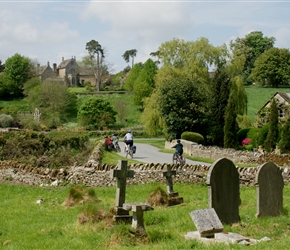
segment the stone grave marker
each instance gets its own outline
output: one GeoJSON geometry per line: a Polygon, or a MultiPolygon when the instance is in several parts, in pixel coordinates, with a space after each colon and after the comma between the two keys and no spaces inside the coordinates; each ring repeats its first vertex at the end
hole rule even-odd
{"type": "Polygon", "coordinates": [[[272,162],[269,162],[264,164],[259,167],[256,175],[255,182],[257,198],[257,204],[256,217],[269,216],[276,216],[280,215],[283,211],[283,191],[284,183],[282,173],[280,169],[272,162]]]}
{"type": "Polygon", "coordinates": [[[166,177],[166,180],[167,192],[169,196],[168,205],[170,206],[179,204],[183,203],[183,197],[180,197],[178,193],[179,192],[174,192],[173,187],[173,182],[172,177],[177,174],[176,173],[175,169],[174,171],[171,170],[171,166],[169,165],[167,165],[167,171],[164,171],[163,173],[163,177],[166,177]]]}
{"type": "Polygon", "coordinates": [[[223,230],[223,226],[216,213],[214,209],[212,208],[208,208],[210,209],[205,209],[195,210],[190,213],[190,215],[196,227],[199,232],[201,237],[214,237],[214,234],[218,232],[222,232],[223,230]]]}
{"type": "Polygon", "coordinates": [[[129,211],[123,209],[123,204],[125,203],[126,189],[126,179],[129,178],[133,178],[134,176],[134,171],[132,170],[127,170],[127,161],[121,160],[119,160],[117,169],[111,170],[110,174],[111,178],[115,178],[117,179],[116,188],[116,214],[114,217],[115,221],[127,221],[132,219],[132,216],[129,215],[129,211]]]}
{"type": "Polygon", "coordinates": [[[240,201],[239,178],[239,174],[234,164],[230,159],[222,158],[215,161],[211,166],[208,172],[207,178],[208,194],[209,208],[214,208],[219,218],[223,223],[227,224],[231,224],[236,223],[240,221],[239,210],[240,201]]]}

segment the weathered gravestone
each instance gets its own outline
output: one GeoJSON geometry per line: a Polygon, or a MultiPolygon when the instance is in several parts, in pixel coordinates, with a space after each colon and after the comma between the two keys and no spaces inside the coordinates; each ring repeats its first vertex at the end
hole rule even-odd
{"type": "Polygon", "coordinates": [[[168,203],[169,206],[175,205],[183,203],[183,197],[180,197],[178,193],[179,192],[174,192],[173,187],[173,183],[172,176],[176,175],[176,171],[172,171],[171,168],[171,166],[167,166],[167,171],[164,171],[163,173],[163,177],[166,177],[166,180],[167,192],[169,196],[168,203]]]}
{"type": "Polygon", "coordinates": [[[123,204],[123,208],[128,211],[132,211],[133,212],[132,227],[136,229],[136,235],[139,236],[145,236],[147,235],[144,224],[144,218],[143,213],[146,211],[154,210],[149,204],[143,203],[130,203],[128,204],[123,204]]]}
{"type": "Polygon", "coordinates": [[[208,173],[206,182],[208,187],[208,199],[210,208],[214,208],[219,218],[223,223],[228,224],[232,224],[240,221],[239,210],[240,201],[239,178],[239,174],[234,164],[230,159],[222,158],[215,161],[211,166],[208,173]]]}
{"type": "Polygon", "coordinates": [[[195,210],[190,213],[190,215],[196,227],[199,232],[201,237],[214,237],[214,234],[218,232],[222,232],[223,230],[223,226],[214,209],[211,208],[207,209],[195,210]]]}
{"type": "Polygon", "coordinates": [[[129,178],[133,178],[134,176],[134,171],[132,170],[127,170],[127,161],[119,160],[118,163],[118,168],[113,170],[111,170],[110,174],[111,178],[117,177],[116,192],[116,215],[114,216],[114,220],[117,221],[130,221],[133,217],[129,215],[129,211],[123,209],[123,204],[125,203],[126,189],[126,179],[129,178]]]}
{"type": "Polygon", "coordinates": [[[283,191],[284,183],[282,173],[280,169],[272,162],[268,162],[259,167],[256,176],[255,180],[257,199],[257,208],[256,217],[267,216],[276,216],[281,214],[283,209],[283,191]]]}

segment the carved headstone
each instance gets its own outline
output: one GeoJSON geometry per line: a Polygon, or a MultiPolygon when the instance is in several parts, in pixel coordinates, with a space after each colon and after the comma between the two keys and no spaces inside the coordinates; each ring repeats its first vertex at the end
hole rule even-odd
{"type": "Polygon", "coordinates": [[[210,208],[208,209],[195,210],[190,213],[190,215],[196,227],[199,232],[201,237],[214,237],[214,234],[218,232],[222,232],[223,230],[223,226],[216,213],[214,209],[210,208]]]}
{"type": "Polygon", "coordinates": [[[272,162],[268,162],[259,167],[255,180],[256,189],[257,197],[257,208],[256,217],[267,216],[276,216],[282,213],[283,209],[283,191],[284,183],[282,173],[280,169],[272,162]]]}
{"type": "Polygon", "coordinates": [[[215,161],[211,166],[208,173],[207,177],[208,195],[209,207],[214,208],[219,218],[223,223],[228,224],[232,224],[240,221],[239,212],[240,199],[239,180],[239,174],[234,164],[230,159],[222,158],[215,161]]]}

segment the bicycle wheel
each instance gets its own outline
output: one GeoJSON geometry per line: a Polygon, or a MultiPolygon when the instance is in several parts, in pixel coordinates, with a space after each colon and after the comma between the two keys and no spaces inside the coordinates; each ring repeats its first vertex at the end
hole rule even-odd
{"type": "Polygon", "coordinates": [[[173,158],[173,164],[178,164],[178,160],[176,155],[174,153],[173,158]]]}

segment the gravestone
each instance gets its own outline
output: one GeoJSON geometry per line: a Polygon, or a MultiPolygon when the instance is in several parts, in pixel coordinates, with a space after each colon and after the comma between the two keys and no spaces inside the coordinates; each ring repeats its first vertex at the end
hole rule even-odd
{"type": "Polygon", "coordinates": [[[231,224],[236,223],[240,221],[239,212],[240,199],[239,180],[239,174],[234,164],[230,159],[222,158],[215,161],[211,166],[208,173],[206,182],[208,187],[208,194],[209,208],[214,208],[219,218],[223,223],[227,224],[231,224]]]}
{"type": "Polygon", "coordinates": [[[163,177],[166,177],[166,180],[167,192],[169,196],[168,203],[169,206],[175,205],[183,203],[183,197],[180,197],[178,193],[179,192],[174,192],[173,187],[173,182],[172,177],[177,174],[176,173],[175,169],[173,172],[170,165],[167,166],[167,167],[167,171],[164,171],[163,173],[163,177]]]}
{"type": "Polygon", "coordinates": [[[123,204],[125,203],[126,189],[126,179],[129,178],[133,178],[134,176],[134,171],[132,170],[127,170],[127,161],[122,160],[118,160],[118,168],[113,170],[111,170],[110,174],[111,178],[117,178],[116,189],[116,215],[114,216],[114,220],[117,221],[130,221],[133,217],[129,215],[129,211],[123,209],[123,204]]]}
{"type": "Polygon", "coordinates": [[[190,213],[190,215],[196,227],[199,232],[201,237],[214,237],[214,234],[218,232],[222,232],[223,230],[223,226],[216,213],[214,209],[210,208],[208,209],[195,210],[190,213]]]}
{"type": "Polygon", "coordinates": [[[272,162],[268,162],[259,167],[256,176],[255,180],[257,199],[257,206],[256,217],[267,216],[276,216],[281,214],[283,210],[283,191],[284,183],[282,173],[280,169],[272,162]]]}

